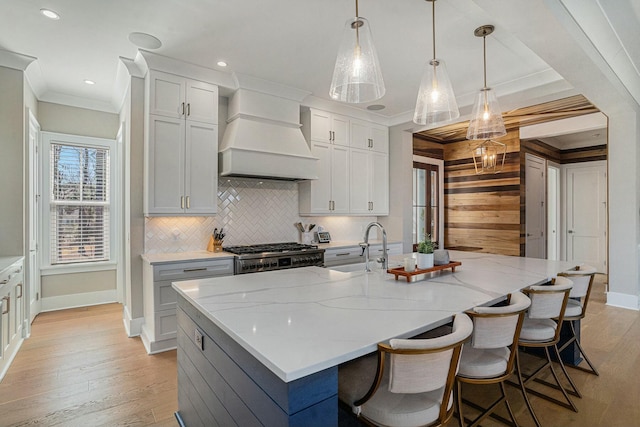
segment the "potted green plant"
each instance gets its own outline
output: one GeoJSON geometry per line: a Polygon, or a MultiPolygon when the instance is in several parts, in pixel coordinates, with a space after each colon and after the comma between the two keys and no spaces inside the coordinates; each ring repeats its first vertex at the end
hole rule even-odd
{"type": "Polygon", "coordinates": [[[431,240],[430,234],[426,234],[424,239],[418,243],[417,250],[417,269],[426,269],[434,267],[434,257],[433,253],[436,246],[436,243],[431,240]]]}

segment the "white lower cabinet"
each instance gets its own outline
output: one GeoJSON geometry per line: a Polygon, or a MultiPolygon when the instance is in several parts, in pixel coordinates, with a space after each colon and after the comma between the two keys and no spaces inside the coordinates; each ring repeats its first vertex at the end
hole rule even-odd
{"type": "Polygon", "coordinates": [[[23,329],[25,322],[25,307],[23,261],[22,257],[18,259],[0,272],[0,305],[1,309],[0,322],[0,380],[2,379],[24,339],[23,334],[23,329]]]}
{"type": "Polygon", "coordinates": [[[203,260],[154,263],[145,262],[143,268],[144,316],[145,322],[142,328],[141,338],[148,353],[152,354],[176,348],[177,325],[176,314],[177,293],[172,287],[172,282],[194,279],[234,275],[234,257],[203,260]]]}
{"type": "MultiPolygon", "coordinates": [[[[350,264],[360,263],[364,262],[364,257],[362,249],[359,245],[352,245],[354,246],[335,247],[325,249],[324,260],[325,267],[332,267],[350,264]]],[[[387,244],[387,250],[388,256],[402,254],[402,243],[396,242],[387,244]]],[[[383,250],[381,242],[375,244],[371,244],[369,248],[370,254],[370,259],[374,260],[382,254],[383,250]]]]}

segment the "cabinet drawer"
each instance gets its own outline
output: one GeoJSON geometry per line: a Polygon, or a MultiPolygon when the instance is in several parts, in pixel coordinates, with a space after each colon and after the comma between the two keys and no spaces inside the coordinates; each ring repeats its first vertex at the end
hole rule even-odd
{"type": "Polygon", "coordinates": [[[363,262],[364,258],[362,255],[362,250],[359,246],[357,247],[351,247],[329,250],[325,250],[324,261],[325,266],[329,267],[355,263],[363,262]]]}
{"type": "Polygon", "coordinates": [[[161,281],[168,281],[185,280],[206,277],[212,277],[226,275],[233,275],[234,271],[234,262],[232,257],[227,259],[221,259],[198,261],[184,262],[168,264],[153,265],[153,278],[154,282],[161,281]]]}

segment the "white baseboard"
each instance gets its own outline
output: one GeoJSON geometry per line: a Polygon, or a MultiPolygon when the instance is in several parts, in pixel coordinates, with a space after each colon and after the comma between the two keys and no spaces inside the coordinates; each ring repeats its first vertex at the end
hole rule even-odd
{"type": "Polygon", "coordinates": [[[134,337],[142,335],[141,334],[142,325],[144,324],[144,317],[140,317],[135,319],[132,319],[128,306],[124,306],[123,315],[123,321],[126,332],[129,338],[134,337]]]}
{"type": "Polygon", "coordinates": [[[638,296],[634,295],[620,293],[614,292],[607,292],[606,294],[607,300],[606,304],[612,306],[628,309],[639,311],[640,309],[640,300],[638,296]]]}
{"type": "Polygon", "coordinates": [[[172,350],[177,348],[177,339],[175,338],[159,341],[152,341],[149,336],[148,332],[143,325],[140,336],[146,351],[150,355],[162,352],[172,350]]]}
{"type": "Polygon", "coordinates": [[[49,297],[42,298],[41,304],[41,312],[53,311],[58,310],[80,307],[103,304],[117,302],[117,292],[114,288],[113,290],[109,290],[92,292],[49,297]]]}

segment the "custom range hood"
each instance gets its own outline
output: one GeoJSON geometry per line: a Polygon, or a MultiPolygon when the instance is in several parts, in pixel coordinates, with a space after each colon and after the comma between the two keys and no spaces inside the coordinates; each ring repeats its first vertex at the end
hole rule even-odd
{"type": "Polygon", "coordinates": [[[219,149],[219,168],[221,176],[257,177],[261,178],[296,181],[300,180],[317,179],[317,158],[313,157],[306,141],[300,129],[300,104],[295,101],[246,89],[238,89],[230,99],[228,123],[219,149]]]}

